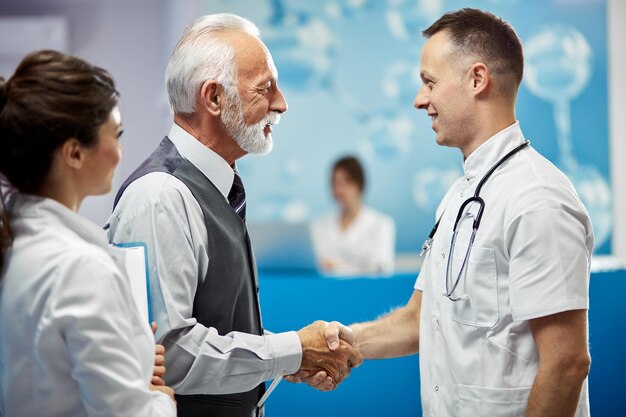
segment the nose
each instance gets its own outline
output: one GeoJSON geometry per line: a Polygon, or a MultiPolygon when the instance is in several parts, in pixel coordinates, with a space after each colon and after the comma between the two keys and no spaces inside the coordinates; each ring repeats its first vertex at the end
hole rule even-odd
{"type": "Polygon", "coordinates": [[[280,113],[284,113],[288,110],[288,106],[285,98],[281,90],[276,86],[275,91],[273,95],[272,100],[270,104],[270,110],[280,113]]]}
{"type": "Polygon", "coordinates": [[[414,100],[414,107],[417,109],[422,109],[426,110],[428,107],[430,102],[429,100],[429,96],[426,94],[424,85],[422,85],[422,86],[418,92],[414,100]]]}

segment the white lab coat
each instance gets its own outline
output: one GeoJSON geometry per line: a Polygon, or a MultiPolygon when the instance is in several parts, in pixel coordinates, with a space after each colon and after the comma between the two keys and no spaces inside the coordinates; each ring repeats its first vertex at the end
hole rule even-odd
{"type": "Polygon", "coordinates": [[[31,196],[17,195],[11,206],[11,226],[16,239],[6,256],[6,266],[0,284],[0,415],[15,417],[110,416],[176,416],[175,405],[165,394],[148,390],[154,366],[154,339],[148,324],[140,320],[137,307],[131,297],[130,284],[110,256],[104,231],[54,200],[31,196]]]}
{"type": "MultiPolygon", "coordinates": [[[[530,147],[521,150],[497,169],[479,193],[485,202],[485,210],[471,253],[467,270],[462,276],[454,296],[467,296],[466,300],[454,302],[444,296],[446,270],[453,225],[461,204],[472,195],[484,173],[503,156],[525,141],[518,123],[516,123],[488,140],[468,157],[464,165],[465,175],[451,187],[436,213],[442,219],[415,286],[423,292],[420,327],[420,366],[423,413],[424,417],[523,417],[538,368],[539,358],[528,320],[570,310],[587,309],[591,254],[593,249],[593,233],[589,217],[569,180],[553,165],[530,147]]],[[[467,220],[461,224],[453,259],[450,287],[456,278],[468,245],[473,221],[467,220]]],[[[585,382],[576,417],[589,417],[587,386],[585,382]]],[[[470,210],[475,213],[477,207],[472,203],[470,210]]]]}

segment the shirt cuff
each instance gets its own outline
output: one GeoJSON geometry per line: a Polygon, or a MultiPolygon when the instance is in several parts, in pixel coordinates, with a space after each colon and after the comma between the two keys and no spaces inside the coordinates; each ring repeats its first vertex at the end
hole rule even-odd
{"type": "Polygon", "coordinates": [[[423,291],[423,278],[420,278],[419,274],[415,281],[414,288],[416,290],[423,291]]]}
{"type": "Polygon", "coordinates": [[[272,355],[274,359],[274,365],[272,371],[271,379],[281,376],[293,374],[300,369],[302,357],[302,349],[299,337],[295,331],[273,334],[265,336],[270,343],[272,350],[272,355]]]}

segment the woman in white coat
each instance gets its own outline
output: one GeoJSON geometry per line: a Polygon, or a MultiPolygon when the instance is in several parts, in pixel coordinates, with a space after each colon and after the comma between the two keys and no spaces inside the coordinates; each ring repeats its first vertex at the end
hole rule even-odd
{"type": "Polygon", "coordinates": [[[318,263],[324,273],[339,275],[388,275],[393,272],[395,249],[395,223],[391,217],[363,204],[362,198],[365,187],[365,174],[360,162],[355,157],[347,156],[336,161],[332,169],[331,183],[333,196],[339,206],[339,210],[316,219],[312,224],[312,239],[318,263]]]}
{"type": "MultiPolygon", "coordinates": [[[[121,157],[121,129],[117,90],[108,72],[80,59],[53,51],[39,51],[26,56],[9,80],[0,79],[0,170],[2,181],[0,192],[0,361],[0,415],[15,417],[58,416],[174,416],[176,412],[171,388],[164,386],[161,378],[164,368],[155,367],[155,344],[149,325],[142,320],[130,294],[130,284],[110,255],[104,230],[76,214],[84,197],[109,193],[114,170],[121,157]]],[[[163,355],[156,355],[158,366],[163,355]]]]}

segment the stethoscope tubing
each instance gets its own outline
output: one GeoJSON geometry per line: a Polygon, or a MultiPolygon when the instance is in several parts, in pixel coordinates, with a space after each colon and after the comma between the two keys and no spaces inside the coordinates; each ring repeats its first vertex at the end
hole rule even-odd
{"type": "MultiPolygon", "coordinates": [[[[454,223],[453,230],[446,268],[446,291],[443,295],[453,301],[458,301],[468,299],[466,295],[458,298],[453,296],[454,292],[459,284],[463,272],[466,268],[474,241],[483,216],[485,206],[485,202],[480,196],[481,189],[494,172],[507,160],[524,148],[530,145],[530,141],[526,141],[509,152],[494,164],[480,180],[473,196],[464,201],[459,209],[454,223]],[[466,254],[458,274],[451,289],[449,287],[449,280],[452,263],[458,232],[457,228],[461,221],[467,217],[473,217],[472,232],[466,254]],[[476,215],[465,213],[465,208],[472,203],[477,203],[479,207],[476,215]]],[[[432,229],[428,237],[422,247],[422,255],[430,250],[431,245],[444,213],[443,212],[432,229]]]]}

